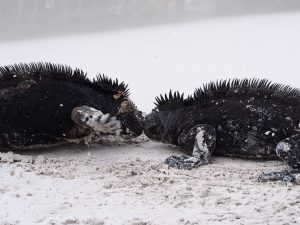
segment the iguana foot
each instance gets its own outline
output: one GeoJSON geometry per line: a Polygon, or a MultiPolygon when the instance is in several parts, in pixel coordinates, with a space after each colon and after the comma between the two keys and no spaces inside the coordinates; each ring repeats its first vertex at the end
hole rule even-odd
{"type": "Polygon", "coordinates": [[[174,167],[180,169],[187,169],[189,170],[204,165],[209,164],[211,157],[212,152],[215,147],[216,140],[216,136],[214,128],[208,125],[204,124],[199,125],[195,126],[188,130],[182,132],[178,139],[178,145],[182,147],[188,151],[192,151],[192,158],[184,155],[180,156],[172,156],[166,159],[165,163],[169,165],[170,167],[174,167]]]}
{"type": "Polygon", "coordinates": [[[206,164],[208,164],[201,161],[201,160],[195,157],[189,157],[185,155],[178,156],[172,155],[165,160],[165,162],[169,167],[173,167],[173,168],[190,170],[201,166],[206,164]]]}
{"type": "Polygon", "coordinates": [[[286,184],[293,182],[294,183],[300,184],[300,169],[289,170],[278,171],[266,172],[268,173],[263,172],[258,176],[258,180],[259,182],[276,181],[281,181],[286,184]]]}
{"type": "Polygon", "coordinates": [[[276,151],[277,155],[284,160],[287,164],[293,168],[300,168],[300,150],[299,152],[300,146],[300,135],[298,134],[285,139],[281,141],[277,144],[276,151]]]}
{"type": "Polygon", "coordinates": [[[117,117],[112,117],[108,114],[103,114],[102,112],[91,107],[85,106],[80,106],[82,107],[77,107],[73,109],[71,117],[74,122],[79,126],[90,127],[93,131],[97,132],[108,133],[114,133],[117,135],[119,135],[121,131],[121,125],[120,121],[115,118],[117,117]]]}
{"type": "Polygon", "coordinates": [[[295,135],[281,141],[277,144],[276,151],[277,155],[281,158],[290,166],[295,169],[290,170],[276,171],[275,171],[264,173],[264,172],[259,175],[258,180],[263,182],[268,181],[282,181],[286,184],[293,182],[299,184],[300,184],[300,155],[299,151],[300,145],[300,135],[295,135]]]}
{"type": "Polygon", "coordinates": [[[91,118],[87,124],[94,130],[98,132],[109,133],[113,133],[117,135],[120,135],[121,129],[121,124],[119,120],[118,121],[116,117],[113,116],[112,118],[109,114],[104,114],[100,116],[95,116],[91,118]]]}

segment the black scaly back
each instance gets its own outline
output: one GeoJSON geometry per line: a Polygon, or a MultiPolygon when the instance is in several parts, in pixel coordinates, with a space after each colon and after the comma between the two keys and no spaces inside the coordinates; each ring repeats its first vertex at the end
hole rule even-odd
{"type": "Polygon", "coordinates": [[[99,75],[91,81],[87,76],[87,74],[80,69],[77,68],[73,70],[70,66],[63,65],[59,64],[55,64],[47,62],[39,62],[35,63],[24,63],[16,64],[5,66],[0,67],[0,85],[6,81],[11,81],[15,79],[20,79],[24,80],[29,79],[36,79],[49,78],[71,82],[87,86],[92,88],[98,91],[109,92],[114,92],[121,91],[127,95],[129,95],[128,85],[124,84],[124,82],[119,83],[117,79],[113,80],[104,75],[99,75]]]}
{"type": "Polygon", "coordinates": [[[300,93],[300,89],[291,87],[290,86],[276,83],[272,83],[266,79],[248,79],[244,79],[222,80],[206,84],[201,88],[196,89],[193,95],[186,98],[184,98],[184,95],[177,92],[172,93],[172,91],[169,92],[169,95],[165,94],[165,96],[161,95],[158,97],[156,99],[155,105],[159,108],[166,108],[170,109],[176,107],[186,106],[194,104],[205,104],[210,101],[215,100],[222,98],[230,98],[235,96],[244,97],[269,98],[275,98],[278,100],[288,102],[292,104],[299,101],[300,93]]]}
{"type": "Polygon", "coordinates": [[[14,78],[21,78],[25,79],[32,78],[41,78],[41,76],[53,76],[58,79],[65,79],[63,80],[72,79],[75,83],[75,81],[82,82],[88,82],[89,80],[86,75],[82,70],[78,69],[73,70],[70,66],[45,62],[39,62],[35,63],[23,63],[4,66],[0,67],[0,82],[4,82],[4,81],[13,79],[14,78]]]}

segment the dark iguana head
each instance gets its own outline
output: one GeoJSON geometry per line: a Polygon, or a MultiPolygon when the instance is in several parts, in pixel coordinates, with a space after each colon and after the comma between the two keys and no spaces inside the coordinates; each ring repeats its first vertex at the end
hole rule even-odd
{"type": "Polygon", "coordinates": [[[160,95],[160,97],[156,97],[156,103],[155,101],[156,108],[152,110],[152,112],[146,116],[145,121],[145,126],[144,131],[145,135],[154,140],[160,140],[164,141],[166,129],[168,129],[168,126],[173,124],[169,124],[168,118],[173,109],[179,107],[184,101],[183,94],[179,94],[179,92],[174,92],[173,94],[170,90],[169,95],[165,94],[165,96],[160,95]]]}
{"type": "Polygon", "coordinates": [[[121,134],[129,134],[134,136],[138,136],[142,133],[144,126],[144,118],[141,111],[139,111],[133,102],[129,98],[130,93],[129,92],[128,85],[124,84],[124,82],[119,83],[117,79],[114,81],[100,74],[94,82],[100,89],[101,94],[105,96],[106,99],[110,99],[107,101],[105,106],[108,114],[109,112],[112,116],[116,116],[121,123],[123,132],[121,134]]]}
{"type": "Polygon", "coordinates": [[[145,135],[151,139],[155,140],[160,141],[164,131],[164,129],[160,115],[159,111],[157,109],[153,109],[151,113],[146,116],[145,120],[145,124],[144,131],[145,135]]]}
{"type": "Polygon", "coordinates": [[[122,126],[122,130],[123,130],[122,134],[127,134],[135,136],[140,136],[138,135],[142,134],[144,127],[144,118],[142,112],[137,110],[133,110],[135,111],[121,113],[117,115],[117,117],[120,121],[122,126]]]}

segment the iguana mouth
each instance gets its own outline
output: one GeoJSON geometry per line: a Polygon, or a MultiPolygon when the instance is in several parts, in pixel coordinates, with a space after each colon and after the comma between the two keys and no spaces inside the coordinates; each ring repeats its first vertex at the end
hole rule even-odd
{"type": "Polygon", "coordinates": [[[122,134],[134,136],[138,136],[141,135],[144,129],[145,118],[142,112],[137,110],[133,110],[135,111],[126,112],[118,114],[117,117],[120,121],[122,125],[122,134]]]}
{"type": "Polygon", "coordinates": [[[135,104],[130,100],[126,94],[122,92],[119,92],[113,96],[116,100],[122,98],[123,100],[121,103],[120,107],[116,115],[119,120],[121,121],[122,127],[122,134],[133,136],[138,136],[142,133],[144,129],[144,125],[145,117],[142,112],[138,110],[135,104]]]}

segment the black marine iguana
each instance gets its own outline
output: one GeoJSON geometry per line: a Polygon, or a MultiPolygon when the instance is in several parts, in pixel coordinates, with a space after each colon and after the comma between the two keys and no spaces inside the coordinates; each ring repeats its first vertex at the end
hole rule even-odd
{"type": "Polygon", "coordinates": [[[124,132],[128,131],[135,135],[141,134],[143,129],[143,119],[142,114],[129,99],[129,91],[126,85],[110,79],[103,75],[99,75],[91,81],[82,70],[78,69],[73,70],[68,66],[46,63],[31,63],[27,64],[18,64],[0,67],[0,148],[8,150],[29,148],[39,146],[48,146],[68,142],[78,142],[82,140],[88,143],[96,139],[100,133],[112,133],[119,134],[122,128],[124,132]]]}
{"type": "Polygon", "coordinates": [[[171,156],[165,161],[169,166],[186,169],[190,169],[210,163],[211,154],[255,158],[266,158],[274,156],[278,156],[294,169],[290,171],[264,173],[260,175],[259,180],[276,180],[293,181],[299,172],[300,164],[300,90],[292,87],[280,84],[273,84],[267,80],[252,79],[232,80],[207,83],[203,88],[196,89],[193,95],[186,98],[177,92],[162,96],[156,98],[156,108],[145,118],[145,133],[149,138],[182,147],[193,155],[192,157],[182,156],[171,156]]]}

